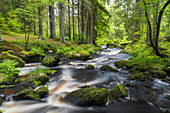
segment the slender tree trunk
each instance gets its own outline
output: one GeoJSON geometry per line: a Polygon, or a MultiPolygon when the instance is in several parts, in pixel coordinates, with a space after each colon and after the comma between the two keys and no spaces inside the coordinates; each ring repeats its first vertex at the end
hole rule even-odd
{"type": "MultiPolygon", "coordinates": [[[[53,1],[51,5],[49,5],[49,11],[50,25],[50,38],[55,39],[57,38],[56,35],[55,23],[55,19],[54,8],[54,3],[53,1]]],[[[50,0],[50,1],[51,1],[52,0],[50,0]]]]}
{"type": "MultiPolygon", "coordinates": [[[[86,38],[88,38],[88,31],[89,19],[89,8],[87,6],[86,19],[85,31],[84,31],[86,34],[86,38]]],[[[89,43],[89,40],[88,41],[89,43]]]]}
{"type": "Polygon", "coordinates": [[[78,1],[78,32],[79,42],[80,40],[80,29],[79,26],[80,28],[79,22],[80,24],[79,20],[80,22],[79,11],[80,13],[79,8],[79,0],[78,1]]]}
{"type": "Polygon", "coordinates": [[[157,18],[158,14],[158,10],[159,0],[156,4],[154,1],[154,7],[153,20],[153,40],[155,43],[155,39],[157,31],[157,24],[156,24],[158,17],[157,18]]]}
{"type": "Polygon", "coordinates": [[[69,3],[68,8],[68,12],[69,24],[68,23],[69,29],[69,40],[71,40],[71,25],[70,12],[70,0],[68,0],[68,5],[69,3]]]}
{"type": "MultiPolygon", "coordinates": [[[[147,45],[150,45],[151,41],[150,40],[150,35],[149,24],[147,22],[147,40],[146,41],[147,45]]],[[[151,9],[150,11],[149,9],[148,14],[149,21],[151,21],[151,9]]]]}
{"type": "Polygon", "coordinates": [[[43,24],[42,13],[43,7],[41,6],[39,6],[38,9],[39,23],[39,37],[42,41],[44,39],[43,30],[43,24]]]}
{"type": "Polygon", "coordinates": [[[68,25],[68,18],[67,20],[68,17],[66,11],[65,10],[66,20],[65,33],[66,37],[68,34],[68,27],[67,29],[68,25]]]}
{"type": "Polygon", "coordinates": [[[91,0],[91,27],[90,40],[90,44],[93,44],[93,0],[91,0]]]}
{"type": "Polygon", "coordinates": [[[35,18],[36,14],[35,11],[35,7],[33,6],[34,19],[34,35],[37,35],[36,30],[36,20],[35,22],[36,16],[35,18]]]}
{"type": "Polygon", "coordinates": [[[75,28],[74,21],[74,0],[72,0],[72,17],[73,29],[73,39],[75,42],[75,35],[74,26],[75,28]]]}
{"type": "Polygon", "coordinates": [[[60,8],[60,35],[61,43],[64,43],[64,4],[60,2],[59,4],[60,8]]]}
{"type": "Polygon", "coordinates": [[[49,37],[49,7],[47,7],[47,37],[49,37]]]}
{"type": "MultiPolygon", "coordinates": [[[[82,29],[81,30],[83,35],[84,31],[84,0],[82,0],[81,9],[81,27],[82,29]]],[[[82,35],[82,37],[82,43],[84,40],[82,35]]]]}

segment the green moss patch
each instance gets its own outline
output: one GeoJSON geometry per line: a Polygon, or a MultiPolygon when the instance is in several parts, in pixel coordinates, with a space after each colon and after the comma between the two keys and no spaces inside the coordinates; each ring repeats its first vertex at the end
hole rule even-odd
{"type": "Polygon", "coordinates": [[[38,94],[40,98],[43,98],[47,96],[49,92],[48,88],[46,87],[41,86],[40,88],[39,86],[39,88],[35,90],[37,94],[38,94]]]}
{"type": "Polygon", "coordinates": [[[60,57],[58,56],[52,57],[54,56],[51,56],[47,58],[44,58],[41,64],[45,66],[51,67],[56,66],[58,66],[60,61],[60,57]]]}
{"type": "Polygon", "coordinates": [[[127,61],[125,60],[118,60],[120,61],[116,61],[115,64],[118,68],[122,68],[122,67],[126,66],[127,61]]]}
{"type": "Polygon", "coordinates": [[[124,87],[125,86],[120,85],[116,85],[116,87],[115,85],[109,93],[108,92],[108,97],[111,102],[113,102],[117,99],[122,97],[126,97],[127,95],[127,93],[124,87]]]}
{"type": "Polygon", "coordinates": [[[144,81],[146,79],[146,75],[143,73],[136,73],[129,78],[132,80],[137,80],[144,81]]]}
{"type": "Polygon", "coordinates": [[[118,72],[118,70],[110,66],[106,65],[105,65],[101,67],[100,70],[105,71],[109,70],[114,72],[118,72]]]}
{"type": "Polygon", "coordinates": [[[86,50],[82,50],[78,52],[76,51],[71,51],[68,55],[69,58],[74,59],[79,59],[84,61],[87,60],[92,59],[92,56],[90,55],[91,54],[86,51],[86,50]]]}
{"type": "Polygon", "coordinates": [[[86,66],[85,69],[94,69],[95,68],[94,65],[90,64],[86,66]]]}
{"type": "Polygon", "coordinates": [[[103,88],[102,89],[90,87],[85,87],[87,88],[80,89],[72,92],[67,95],[64,99],[66,101],[72,103],[76,105],[83,106],[102,106],[106,105],[107,101],[107,91],[108,93],[107,89],[103,88]]]}
{"type": "Polygon", "coordinates": [[[0,57],[0,61],[2,61],[4,59],[9,59],[17,61],[18,63],[17,67],[23,67],[25,64],[25,62],[20,58],[16,56],[9,54],[11,53],[5,52],[1,52],[0,57]]]}
{"type": "Polygon", "coordinates": [[[28,88],[28,89],[22,91],[18,93],[14,96],[13,97],[14,100],[38,100],[39,102],[40,98],[36,91],[35,92],[32,88],[28,88]]]}

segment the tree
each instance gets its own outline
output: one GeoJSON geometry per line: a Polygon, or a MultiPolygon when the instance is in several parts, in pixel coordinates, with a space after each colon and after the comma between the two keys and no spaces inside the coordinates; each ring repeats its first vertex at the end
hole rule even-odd
{"type": "Polygon", "coordinates": [[[74,0],[72,0],[72,18],[73,30],[73,39],[75,42],[75,32],[74,29],[75,31],[74,18],[74,0]]]}
{"type": "Polygon", "coordinates": [[[68,0],[68,13],[69,23],[68,27],[69,25],[69,40],[71,40],[71,24],[70,20],[71,22],[70,17],[70,0],[68,0]]]}
{"type": "Polygon", "coordinates": [[[55,23],[55,19],[54,8],[54,2],[51,0],[50,0],[49,11],[50,27],[50,38],[55,39],[57,38],[56,35],[55,23]]]}
{"type": "Polygon", "coordinates": [[[149,19],[147,8],[147,2],[146,4],[145,0],[143,0],[144,5],[145,9],[145,17],[146,17],[149,28],[149,36],[152,48],[153,48],[157,56],[159,56],[163,57],[163,56],[159,51],[158,47],[159,35],[161,22],[163,14],[166,8],[170,3],[170,0],[167,0],[165,4],[163,6],[159,12],[158,20],[156,20],[156,26],[157,26],[155,39],[155,43],[154,45],[153,38],[153,33],[151,27],[151,23],[149,19]]]}
{"type": "Polygon", "coordinates": [[[61,43],[64,43],[64,5],[61,1],[59,4],[60,10],[60,35],[61,43]]]}
{"type": "Polygon", "coordinates": [[[38,11],[39,23],[39,37],[42,41],[44,39],[43,30],[43,24],[42,13],[43,7],[40,3],[38,7],[38,11]]]}
{"type": "Polygon", "coordinates": [[[91,0],[91,27],[90,40],[90,44],[93,44],[93,0],[91,0]]]}

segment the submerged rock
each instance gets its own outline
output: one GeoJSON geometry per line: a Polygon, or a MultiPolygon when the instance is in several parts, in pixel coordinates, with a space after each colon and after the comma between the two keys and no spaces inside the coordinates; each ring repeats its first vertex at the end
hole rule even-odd
{"type": "Polygon", "coordinates": [[[18,93],[14,96],[13,97],[14,100],[38,100],[39,102],[40,98],[36,91],[35,92],[32,88],[28,88],[28,89],[22,91],[18,93]]]}
{"type": "Polygon", "coordinates": [[[118,70],[110,66],[106,65],[105,65],[101,67],[100,70],[105,71],[110,70],[111,71],[118,72],[118,70]]]}
{"type": "Polygon", "coordinates": [[[26,64],[25,63],[22,59],[7,52],[1,52],[0,57],[0,61],[2,61],[4,59],[9,59],[17,61],[18,63],[17,67],[22,67],[26,64]]]}
{"type": "Polygon", "coordinates": [[[91,57],[90,53],[86,52],[88,51],[83,50],[79,52],[75,51],[73,51],[68,54],[68,57],[72,59],[79,59],[84,61],[87,60],[92,59],[92,55],[91,57]]]}
{"type": "Polygon", "coordinates": [[[41,62],[45,56],[46,55],[41,53],[35,52],[22,51],[20,54],[20,56],[25,62],[30,63],[37,62],[41,62]]]}
{"type": "Polygon", "coordinates": [[[159,70],[151,70],[151,74],[157,77],[162,78],[166,78],[167,75],[166,72],[159,70]]]}
{"type": "Polygon", "coordinates": [[[106,105],[107,101],[107,96],[108,90],[104,88],[101,89],[97,88],[89,87],[85,87],[87,88],[80,89],[72,92],[67,95],[64,99],[66,101],[72,103],[76,105],[83,106],[102,106],[106,105]]]}
{"type": "Polygon", "coordinates": [[[1,95],[0,98],[0,105],[1,105],[3,101],[1,95]]]}
{"type": "Polygon", "coordinates": [[[41,99],[42,98],[43,98],[47,96],[49,92],[48,88],[46,87],[41,86],[40,88],[39,86],[39,88],[35,90],[41,99]]]}
{"type": "Polygon", "coordinates": [[[90,64],[86,66],[85,69],[94,69],[95,68],[94,65],[90,64]]]}
{"type": "Polygon", "coordinates": [[[60,61],[60,57],[58,56],[52,57],[54,56],[49,56],[51,57],[45,58],[43,59],[42,64],[42,65],[50,67],[57,66],[58,66],[60,61]]]}
{"type": "Polygon", "coordinates": [[[117,99],[121,98],[122,97],[126,97],[127,95],[127,93],[124,87],[125,86],[120,85],[116,85],[116,87],[115,85],[109,93],[108,92],[108,97],[111,102],[113,102],[117,99]]]}
{"type": "Polygon", "coordinates": [[[120,61],[116,61],[115,64],[118,68],[122,68],[122,67],[126,66],[127,61],[125,60],[118,60],[120,61]]]}
{"type": "Polygon", "coordinates": [[[144,81],[146,79],[146,75],[143,73],[137,73],[133,74],[130,78],[132,80],[137,80],[144,81]]]}

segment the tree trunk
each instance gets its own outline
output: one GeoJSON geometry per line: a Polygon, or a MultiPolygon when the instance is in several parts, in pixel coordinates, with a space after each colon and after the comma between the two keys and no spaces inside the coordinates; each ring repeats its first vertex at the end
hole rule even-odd
{"type": "MultiPolygon", "coordinates": [[[[148,45],[150,45],[151,41],[150,40],[150,35],[149,24],[147,22],[147,36],[146,40],[147,38],[146,43],[148,45]]],[[[149,9],[148,14],[149,21],[151,21],[151,9],[150,11],[149,9]]]]}
{"type": "Polygon", "coordinates": [[[90,40],[90,44],[93,44],[93,0],[91,0],[91,27],[90,40]]]}
{"type": "Polygon", "coordinates": [[[80,34],[79,23],[80,23],[79,20],[80,20],[79,13],[80,12],[79,9],[79,0],[78,1],[78,32],[79,42],[80,40],[80,34]]]}
{"type": "Polygon", "coordinates": [[[70,15],[70,0],[68,0],[68,5],[69,3],[68,8],[68,12],[69,24],[68,23],[69,29],[69,40],[71,40],[71,28],[70,15]]]}
{"type": "Polygon", "coordinates": [[[75,34],[74,31],[75,33],[74,29],[75,25],[74,27],[74,0],[72,0],[72,17],[73,29],[73,39],[75,42],[75,34]]]}
{"type": "Polygon", "coordinates": [[[158,10],[159,0],[156,4],[154,1],[154,7],[153,20],[153,40],[155,43],[155,39],[157,30],[157,23],[156,25],[157,20],[158,16],[157,18],[158,14],[158,10]]]}
{"type": "Polygon", "coordinates": [[[41,6],[39,6],[38,9],[39,23],[39,37],[42,41],[44,39],[43,30],[43,24],[42,13],[43,7],[41,6]]]}
{"type": "Polygon", "coordinates": [[[36,20],[35,22],[36,16],[35,18],[36,14],[35,11],[35,7],[33,6],[34,19],[34,35],[37,35],[36,30],[36,20]]]}
{"type": "MultiPolygon", "coordinates": [[[[87,6],[86,19],[85,31],[84,31],[86,34],[86,40],[88,37],[88,31],[89,19],[89,8],[87,6]]],[[[89,40],[88,41],[89,43],[89,40]]]]}
{"type": "MultiPolygon", "coordinates": [[[[51,5],[49,5],[49,12],[50,26],[50,38],[55,39],[57,38],[56,35],[55,23],[55,19],[54,8],[54,3],[53,1],[51,5]]],[[[52,0],[50,0],[50,1],[51,1],[52,0]]]]}
{"type": "Polygon", "coordinates": [[[49,7],[47,7],[47,37],[49,37],[49,7]]]}
{"type": "MultiPolygon", "coordinates": [[[[83,35],[84,31],[84,0],[82,0],[81,9],[81,27],[82,29],[81,30],[83,35]]],[[[84,40],[82,35],[82,37],[82,43],[84,40]]]]}
{"type": "Polygon", "coordinates": [[[64,43],[64,5],[61,1],[59,4],[60,8],[60,35],[61,43],[64,43]]]}

